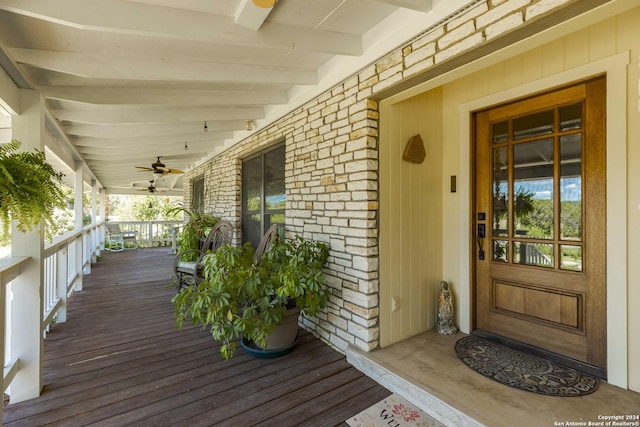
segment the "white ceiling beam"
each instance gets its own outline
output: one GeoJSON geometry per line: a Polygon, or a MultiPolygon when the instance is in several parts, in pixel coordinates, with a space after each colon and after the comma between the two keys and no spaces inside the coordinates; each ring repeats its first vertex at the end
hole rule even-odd
{"type": "Polygon", "coordinates": [[[235,13],[234,19],[236,24],[257,32],[262,25],[273,8],[264,8],[256,6],[251,0],[243,0],[235,13]]]}
{"type": "MultiPolygon", "coordinates": [[[[100,138],[116,138],[139,137],[167,135],[177,135],[180,142],[186,129],[192,129],[190,133],[199,133],[204,135],[203,124],[189,123],[181,123],[179,124],[136,125],[82,125],[62,126],[66,134],[80,136],[100,138]]],[[[207,137],[211,137],[214,132],[227,131],[234,131],[245,128],[244,120],[239,128],[235,125],[236,121],[222,121],[220,126],[216,126],[218,122],[212,121],[207,123],[208,128],[207,137]]]]}
{"type": "Polygon", "coordinates": [[[265,47],[293,49],[353,56],[362,54],[362,44],[359,37],[337,32],[317,30],[312,32],[300,27],[269,23],[264,23],[259,32],[236,25],[233,18],[205,13],[120,0],[66,0],[46,1],[38,0],[1,0],[0,9],[67,26],[87,30],[198,41],[238,46],[265,47]]]}
{"type": "Polygon", "coordinates": [[[31,49],[11,48],[10,52],[17,63],[77,76],[98,79],[117,80],[130,79],[142,81],[172,81],[181,82],[186,80],[200,82],[271,84],[293,84],[310,85],[317,84],[318,78],[316,70],[303,70],[280,67],[220,63],[205,61],[187,61],[175,58],[151,59],[130,58],[105,55],[31,49]]]}
{"type": "Polygon", "coordinates": [[[196,106],[214,106],[219,105],[244,106],[272,104],[284,104],[288,102],[287,94],[283,91],[231,91],[192,89],[166,89],[132,88],[92,87],[70,87],[38,86],[37,90],[46,98],[51,99],[65,100],[98,105],[114,105],[118,106],[137,105],[196,106]]]}
{"type": "Polygon", "coordinates": [[[190,108],[184,107],[182,108],[167,108],[151,109],[137,108],[133,109],[93,110],[72,110],[68,109],[62,110],[51,110],[52,115],[59,120],[78,123],[106,125],[115,124],[153,124],[171,122],[188,122],[214,120],[254,120],[264,118],[264,112],[262,108],[246,108],[202,107],[190,108]]]}
{"type": "Polygon", "coordinates": [[[79,137],[74,139],[74,144],[80,152],[86,147],[101,147],[116,148],[124,146],[145,145],[169,145],[173,144],[184,151],[184,143],[187,142],[188,148],[188,152],[193,145],[204,144],[213,140],[223,139],[227,137],[231,132],[214,131],[205,133],[204,132],[183,134],[165,135],[158,135],[154,136],[148,135],[128,137],[107,138],[97,137],[79,137]]]}
{"type": "MultiPolygon", "coordinates": [[[[169,158],[172,158],[180,153],[192,157],[196,154],[203,152],[215,145],[223,142],[223,140],[211,140],[195,144],[186,151],[182,150],[178,147],[170,145],[156,145],[151,148],[147,145],[137,145],[133,147],[127,147],[127,154],[130,151],[134,153],[143,152],[149,153],[150,150],[153,150],[156,156],[161,156],[169,158]]],[[[122,156],[122,146],[108,146],[106,147],[83,147],[79,150],[85,157],[94,155],[99,156],[122,156]]]]}
{"type": "Polygon", "coordinates": [[[381,3],[385,3],[394,6],[414,10],[422,12],[428,12],[432,10],[432,0],[374,0],[381,3]]]}

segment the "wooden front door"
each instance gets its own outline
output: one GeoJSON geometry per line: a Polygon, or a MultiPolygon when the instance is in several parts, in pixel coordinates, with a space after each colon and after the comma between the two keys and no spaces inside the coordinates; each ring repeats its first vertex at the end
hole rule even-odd
{"type": "Polygon", "coordinates": [[[605,77],[475,113],[475,218],[474,222],[476,322],[477,333],[486,332],[590,365],[603,375],[606,362],[606,303],[605,114],[605,77]]]}

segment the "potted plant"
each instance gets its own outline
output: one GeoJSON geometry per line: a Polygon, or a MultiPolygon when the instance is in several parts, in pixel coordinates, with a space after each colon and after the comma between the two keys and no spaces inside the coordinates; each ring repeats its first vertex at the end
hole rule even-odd
{"type": "Polygon", "coordinates": [[[298,311],[307,316],[314,316],[327,305],[330,294],[323,271],[328,259],[329,249],[326,244],[307,240],[298,236],[290,240],[277,239],[264,253],[258,263],[254,256],[254,251],[249,243],[242,246],[223,245],[214,253],[207,255],[204,260],[204,279],[199,285],[181,290],[172,300],[175,305],[176,323],[181,329],[185,319],[189,318],[192,323],[210,328],[213,338],[222,342],[220,351],[224,358],[229,359],[236,351],[236,340],[241,337],[245,343],[253,343],[262,350],[278,355],[291,348],[296,338],[298,311]],[[280,325],[288,310],[292,310],[294,334],[288,333],[288,343],[273,343],[273,332],[280,325]]]}
{"type": "Polygon", "coordinates": [[[211,214],[204,213],[191,210],[181,205],[179,205],[167,211],[168,215],[174,215],[180,212],[184,214],[187,220],[178,236],[178,242],[181,251],[189,253],[185,261],[194,261],[197,259],[201,243],[203,242],[208,232],[219,220],[219,219],[211,214]],[[187,259],[189,255],[191,258],[187,259]]]}
{"type": "Polygon", "coordinates": [[[36,150],[32,152],[18,152],[21,143],[14,139],[10,143],[0,146],[0,220],[2,224],[2,234],[7,235],[11,220],[17,221],[18,230],[25,232],[42,223],[46,224],[45,231],[47,237],[51,237],[57,229],[54,213],[56,208],[65,209],[67,204],[67,199],[61,184],[63,174],[56,171],[46,160],[44,152],[36,150]]]}

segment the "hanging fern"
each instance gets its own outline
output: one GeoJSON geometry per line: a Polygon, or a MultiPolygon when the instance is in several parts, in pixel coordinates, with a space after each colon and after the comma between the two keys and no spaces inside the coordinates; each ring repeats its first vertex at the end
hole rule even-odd
{"type": "Polygon", "coordinates": [[[57,227],[53,219],[54,208],[64,209],[66,205],[66,197],[60,184],[63,174],[56,171],[46,160],[44,152],[37,150],[33,152],[19,152],[21,143],[14,139],[10,143],[0,146],[0,222],[2,222],[2,233],[7,235],[11,220],[16,220],[18,230],[25,232],[32,229],[39,224],[45,223],[49,239],[57,227]]]}

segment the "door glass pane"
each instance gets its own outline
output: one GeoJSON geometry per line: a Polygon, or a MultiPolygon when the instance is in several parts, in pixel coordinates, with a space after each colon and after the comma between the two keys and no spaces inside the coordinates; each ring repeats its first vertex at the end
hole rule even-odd
{"type": "MultiPolygon", "coordinates": [[[[284,146],[264,154],[265,171],[264,172],[265,198],[265,211],[281,210],[284,211],[286,202],[285,191],[285,178],[284,174],[285,152],[284,146]]],[[[264,230],[268,229],[268,225],[266,225],[264,230]]]]}
{"type": "Polygon", "coordinates": [[[560,248],[561,255],[560,266],[561,269],[576,271],[582,271],[582,247],[580,246],[561,245],[560,248]]]}
{"type": "Polygon", "coordinates": [[[573,105],[567,106],[560,108],[560,131],[564,131],[576,129],[580,129],[582,125],[582,103],[578,103],[573,105]]]}
{"type": "Polygon", "coordinates": [[[554,160],[553,145],[553,138],[541,140],[514,145],[514,191],[513,210],[514,214],[513,227],[515,236],[543,239],[553,239],[554,233],[553,214],[554,210],[553,201],[554,184],[553,179],[554,174],[553,167],[554,160]]]}
{"type": "Polygon", "coordinates": [[[493,143],[500,143],[508,141],[508,121],[504,121],[497,123],[493,124],[492,130],[493,138],[492,136],[493,143]]]}
{"type": "Polygon", "coordinates": [[[508,226],[508,161],[508,148],[505,147],[493,149],[493,236],[507,236],[508,226]]]}
{"type": "Polygon", "coordinates": [[[554,131],[554,110],[547,110],[549,111],[540,112],[517,118],[513,120],[514,136],[514,140],[518,140],[538,136],[550,134],[554,131]]]}
{"type": "Polygon", "coordinates": [[[547,244],[523,242],[514,242],[514,263],[553,268],[553,244],[547,244]]]}
{"type": "Polygon", "coordinates": [[[581,240],[582,236],[582,187],[581,148],[581,134],[565,135],[560,138],[560,155],[561,159],[560,176],[560,226],[561,238],[565,240],[581,240]]]}
{"type": "Polygon", "coordinates": [[[493,261],[499,261],[508,262],[508,241],[502,240],[493,240],[493,261]]]}

